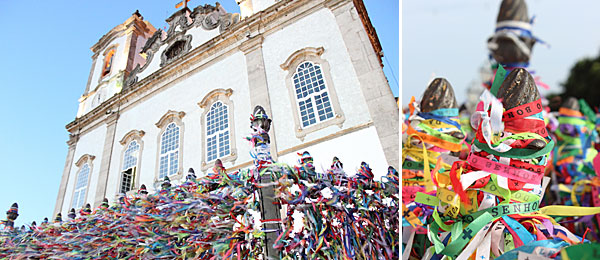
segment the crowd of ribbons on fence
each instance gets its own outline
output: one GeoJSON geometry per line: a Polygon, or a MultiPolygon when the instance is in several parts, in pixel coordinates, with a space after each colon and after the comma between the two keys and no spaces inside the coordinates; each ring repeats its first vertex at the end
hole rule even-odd
{"type": "Polygon", "coordinates": [[[190,168],[182,184],[175,186],[167,176],[162,180],[156,193],[150,194],[144,184],[135,194],[120,196],[118,201],[110,205],[107,199],[95,209],[88,205],[79,210],[72,209],[65,218],[60,213],[52,219],[16,228],[14,223],[18,216],[18,204],[14,204],[9,210],[0,235],[0,258],[16,259],[275,259],[396,259],[400,256],[399,173],[391,166],[378,181],[367,163],[363,162],[356,170],[344,170],[342,159],[335,157],[326,171],[318,171],[309,152],[298,153],[298,165],[279,164],[271,159],[268,132],[271,121],[262,107],[257,106],[251,118],[251,135],[248,140],[252,148],[253,166],[248,169],[228,172],[219,159],[207,175],[199,176],[190,168]]]}

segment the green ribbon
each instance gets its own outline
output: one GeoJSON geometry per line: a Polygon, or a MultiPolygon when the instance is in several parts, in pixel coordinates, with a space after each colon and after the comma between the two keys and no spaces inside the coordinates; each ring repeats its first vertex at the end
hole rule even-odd
{"type": "Polygon", "coordinates": [[[600,244],[594,243],[587,243],[585,244],[579,244],[567,247],[562,249],[561,252],[562,259],[566,260],[587,259],[600,259],[600,244]]]}
{"type": "MultiPolygon", "coordinates": [[[[532,202],[505,204],[478,211],[472,214],[460,217],[463,222],[469,223],[476,219],[483,214],[488,213],[492,216],[494,220],[506,215],[523,214],[533,212],[539,210],[539,201],[532,201],[532,202]]],[[[455,220],[459,221],[457,219],[447,216],[439,217],[441,221],[455,220]]]]}
{"type": "Polygon", "coordinates": [[[458,254],[462,252],[463,249],[470,240],[483,228],[490,222],[491,222],[493,218],[490,214],[486,212],[477,218],[466,227],[457,237],[457,239],[453,239],[440,253],[455,258],[458,254]]]}
{"type": "Polygon", "coordinates": [[[499,88],[504,80],[506,74],[506,70],[500,65],[498,65],[498,69],[497,69],[495,77],[492,85],[490,91],[496,98],[499,88]]]}
{"type": "Polygon", "coordinates": [[[427,205],[435,207],[439,205],[439,200],[437,197],[426,194],[421,192],[417,192],[416,194],[415,201],[416,202],[427,205]]]}
{"type": "Polygon", "coordinates": [[[580,118],[568,117],[562,116],[558,118],[559,124],[563,124],[580,125],[586,125],[586,121],[580,118]]]}
{"type": "Polygon", "coordinates": [[[424,131],[429,135],[446,141],[454,143],[460,143],[462,140],[447,134],[439,132],[439,131],[433,129],[426,125],[422,123],[421,123],[417,125],[417,127],[424,131]]]}
{"type": "Polygon", "coordinates": [[[567,135],[563,134],[559,129],[557,132],[556,130],[556,135],[562,139],[566,142],[570,144],[580,145],[581,143],[581,139],[567,135]]]}
{"type": "Polygon", "coordinates": [[[513,148],[506,152],[499,152],[492,149],[485,143],[482,143],[475,139],[474,138],[473,142],[478,148],[490,154],[502,157],[507,157],[511,158],[524,159],[536,158],[547,154],[551,151],[554,146],[554,141],[552,140],[546,144],[544,148],[540,150],[530,149],[523,149],[513,148]]]}
{"type": "Polygon", "coordinates": [[[584,99],[579,99],[580,109],[581,112],[587,117],[589,121],[594,122],[596,122],[596,114],[590,107],[584,99]]]}

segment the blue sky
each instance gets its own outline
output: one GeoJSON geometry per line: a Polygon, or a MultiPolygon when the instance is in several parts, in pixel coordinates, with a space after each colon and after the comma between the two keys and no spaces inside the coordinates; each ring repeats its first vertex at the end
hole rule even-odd
{"type": "MultiPolygon", "coordinates": [[[[90,47],[112,28],[126,20],[136,9],[158,29],[166,26],[165,19],[175,11],[176,0],[160,1],[137,0],[119,1],[114,0],[96,1],[11,1],[0,1],[0,24],[4,25],[0,37],[0,56],[3,60],[0,64],[0,113],[1,117],[0,148],[0,219],[6,219],[5,212],[14,201],[19,203],[19,217],[16,222],[18,226],[35,220],[39,224],[44,217],[51,219],[67,153],[67,132],[64,126],[74,119],[78,108],[78,99],[84,91],[92,61],[90,47]]],[[[394,77],[398,80],[399,43],[399,2],[391,0],[364,0],[367,10],[376,29],[385,54],[384,70],[394,94],[398,97],[398,86],[394,77]]],[[[234,0],[220,0],[221,4],[230,12],[240,13],[234,0]]],[[[207,3],[214,5],[214,2],[193,0],[188,3],[193,7],[207,3]]]]}
{"type": "MultiPolygon", "coordinates": [[[[470,83],[479,78],[479,67],[488,59],[487,40],[493,33],[501,1],[461,0],[452,1],[404,1],[402,8],[402,102],[406,107],[412,95],[419,101],[431,77],[446,77],[454,88],[458,102],[462,103],[466,98],[466,89],[470,83]]],[[[548,43],[550,47],[538,44],[534,46],[529,70],[535,70],[535,76],[541,76],[541,80],[550,86],[550,91],[542,91],[542,94],[562,91],[560,83],[566,81],[570,69],[580,58],[597,56],[600,49],[600,32],[596,27],[600,22],[600,17],[597,12],[600,8],[600,1],[590,1],[574,0],[570,1],[552,0],[527,0],[529,16],[536,16],[532,31],[534,35],[548,43]]]]}

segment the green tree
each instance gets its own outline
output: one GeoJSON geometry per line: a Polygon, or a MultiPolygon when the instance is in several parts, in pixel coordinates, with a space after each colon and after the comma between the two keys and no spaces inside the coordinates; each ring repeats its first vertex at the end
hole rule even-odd
{"type": "Polygon", "coordinates": [[[564,88],[562,93],[560,95],[563,99],[570,96],[575,97],[579,99],[582,98],[593,108],[600,106],[600,56],[593,58],[585,58],[578,61],[571,69],[567,81],[561,84],[564,88]]]}

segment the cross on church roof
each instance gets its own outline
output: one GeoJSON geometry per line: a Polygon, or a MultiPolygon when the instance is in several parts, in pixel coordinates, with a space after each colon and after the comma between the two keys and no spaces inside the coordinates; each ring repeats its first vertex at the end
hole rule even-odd
{"type": "Polygon", "coordinates": [[[175,8],[177,9],[181,7],[182,6],[184,6],[184,9],[187,8],[187,2],[191,1],[189,0],[182,0],[182,1],[177,4],[176,4],[175,8]]]}

